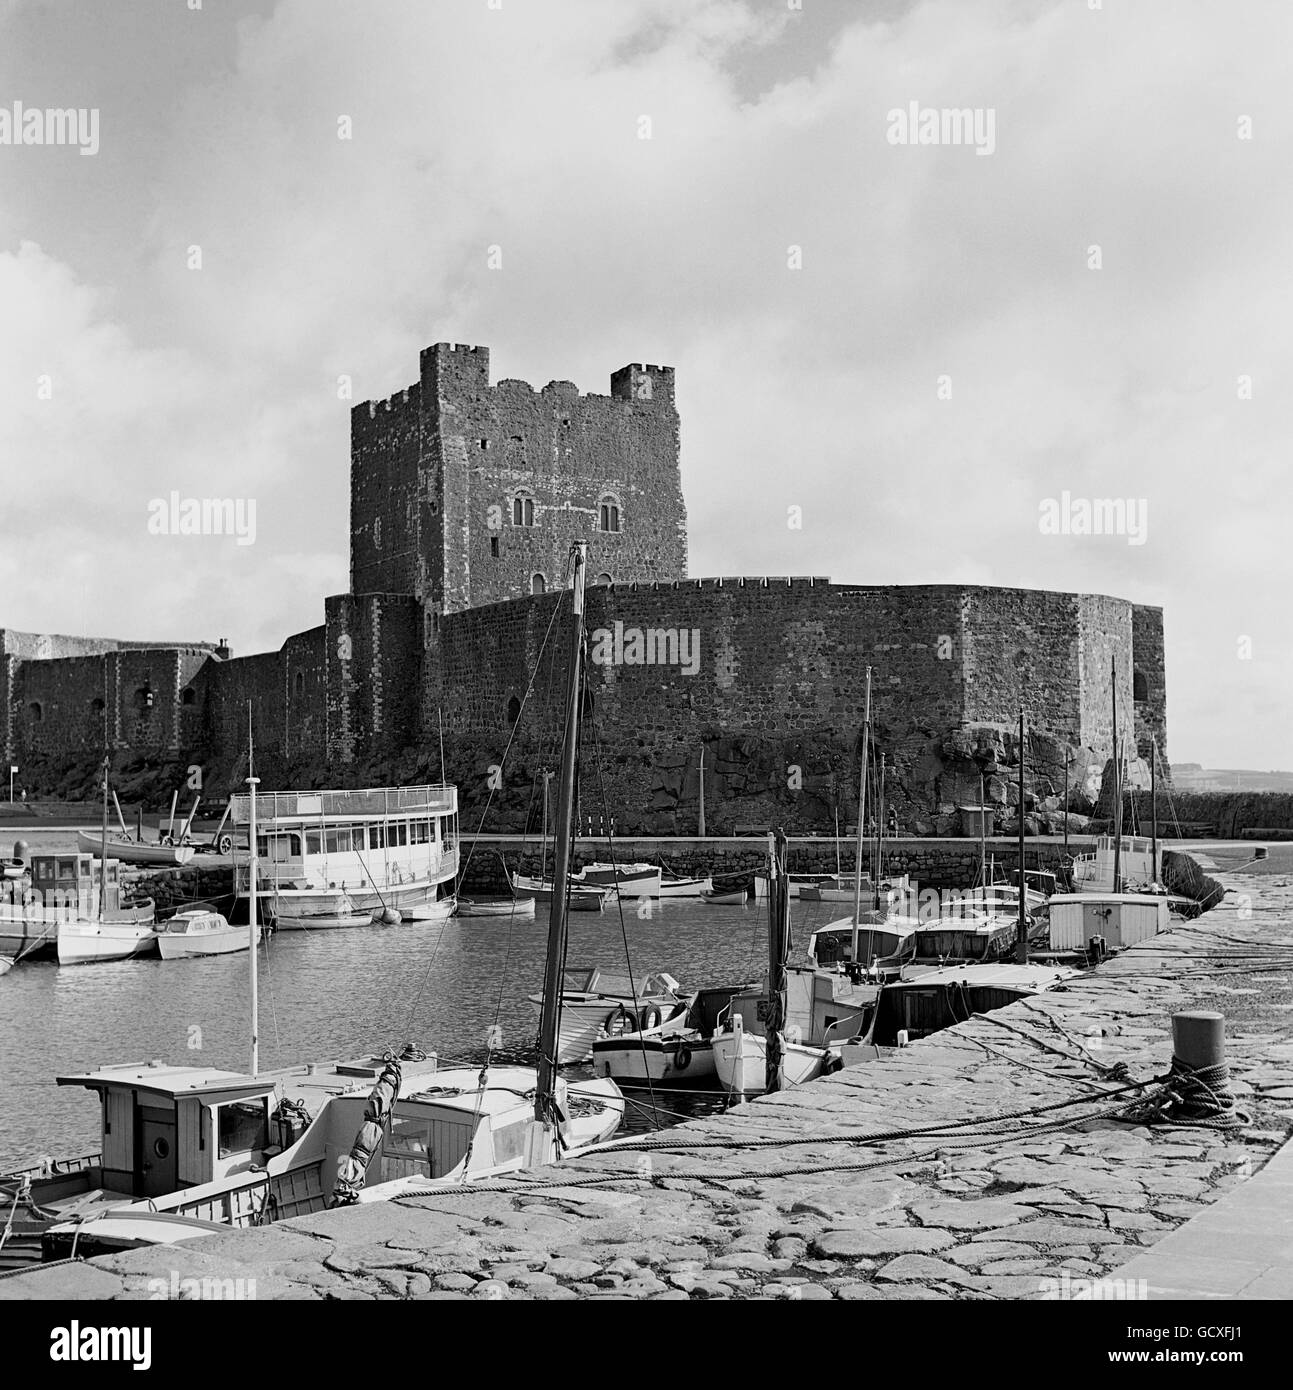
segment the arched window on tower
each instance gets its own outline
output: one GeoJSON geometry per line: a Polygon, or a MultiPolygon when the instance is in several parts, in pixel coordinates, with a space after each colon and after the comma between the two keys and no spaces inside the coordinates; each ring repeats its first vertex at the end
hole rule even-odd
{"type": "Polygon", "coordinates": [[[509,729],[515,726],[519,720],[521,712],[521,702],[518,697],[512,696],[509,700],[507,706],[507,726],[509,729]]]}
{"type": "Polygon", "coordinates": [[[599,585],[608,586],[613,584],[613,578],[609,573],[603,572],[597,576],[593,583],[595,585],[599,585]]]}
{"type": "Polygon", "coordinates": [[[195,704],[196,694],[192,687],[185,687],[181,693],[181,704],[184,706],[191,706],[195,704]]]}
{"type": "Polygon", "coordinates": [[[1133,698],[1135,702],[1145,702],[1148,698],[1147,680],[1143,672],[1136,670],[1133,675],[1133,698]]]}
{"type": "Polygon", "coordinates": [[[531,595],[543,595],[546,591],[546,581],[543,573],[534,573],[531,578],[531,595]]]}
{"type": "Polygon", "coordinates": [[[603,495],[599,502],[599,510],[598,527],[602,532],[617,533],[621,530],[621,505],[617,496],[608,493],[603,495]]]}
{"type": "Polygon", "coordinates": [[[530,527],[534,525],[534,500],[532,496],[520,492],[513,498],[512,507],[512,520],[514,526],[522,527],[530,527]]]}
{"type": "Polygon", "coordinates": [[[28,706],[28,710],[29,716],[34,723],[43,722],[43,707],[40,701],[31,701],[28,706]]]}

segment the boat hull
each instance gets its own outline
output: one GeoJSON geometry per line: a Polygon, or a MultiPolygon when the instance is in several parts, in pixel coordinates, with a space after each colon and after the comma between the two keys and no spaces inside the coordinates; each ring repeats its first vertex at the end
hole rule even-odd
{"type": "Polygon", "coordinates": [[[375,891],[365,893],[343,890],[326,890],[276,891],[267,901],[277,930],[311,930],[371,925],[373,914],[390,908],[407,920],[429,921],[446,920],[457,909],[454,897],[436,898],[437,884],[420,884],[394,888],[379,895],[375,891]]]}
{"type": "MultiPolygon", "coordinates": [[[[163,867],[179,867],[185,865],[193,858],[195,851],[192,846],[172,846],[139,844],[109,837],[107,841],[108,857],[125,863],[163,867]]],[[[83,853],[101,857],[104,845],[102,837],[79,831],[77,837],[79,850],[83,853]]]]}
{"type": "Polygon", "coordinates": [[[483,900],[458,899],[457,915],[465,917],[498,917],[512,919],[533,919],[535,915],[535,898],[530,897],[517,899],[483,900]]]}
{"type": "MultiPolygon", "coordinates": [[[[578,998],[566,994],[563,998],[559,1021],[557,1059],[559,1065],[587,1062],[592,1058],[594,1044],[625,1025],[633,1015],[633,1000],[604,996],[578,998]]],[[[686,1028],[687,1005],[683,1000],[643,997],[638,1000],[638,1018],[643,1017],[648,1009],[656,1008],[662,1016],[660,1028],[646,1031],[661,1036],[686,1028]]],[[[541,1016],[542,995],[531,995],[528,1000],[541,1016]]]]}
{"type": "Polygon", "coordinates": [[[668,1081],[677,1084],[694,1084],[712,1081],[715,1075],[715,1063],[711,1041],[689,1031],[670,1036],[625,1034],[615,1039],[606,1039],[593,1043],[592,1058],[594,1076],[611,1078],[622,1084],[643,1085],[668,1081]]]}
{"type": "MultiPolygon", "coordinates": [[[[715,1071],[720,1084],[729,1095],[741,1097],[765,1093],[766,1087],[766,1040],[761,1036],[740,1029],[716,1034],[711,1042],[715,1071]]],[[[822,1075],[831,1049],[809,1047],[783,1042],[781,1078],[783,1087],[802,1085],[822,1075]]]]}
{"type": "MultiPolygon", "coordinates": [[[[249,932],[246,926],[230,926],[227,930],[197,934],[163,932],[158,934],[157,943],[161,958],[165,960],[187,959],[199,957],[232,954],[249,949],[249,932]]],[[[260,932],[258,927],[257,940],[259,944],[260,932]]]]}
{"type": "Polygon", "coordinates": [[[58,925],[57,950],[60,965],[127,959],[132,957],[153,954],[156,949],[157,935],[151,925],[115,924],[104,922],[65,922],[58,925]]]}

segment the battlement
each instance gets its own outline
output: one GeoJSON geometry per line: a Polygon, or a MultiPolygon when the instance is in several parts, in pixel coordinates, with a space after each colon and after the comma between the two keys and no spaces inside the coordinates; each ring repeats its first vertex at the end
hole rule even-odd
{"type": "Polygon", "coordinates": [[[387,418],[410,410],[415,413],[421,409],[421,393],[420,384],[415,383],[385,399],[369,400],[356,405],[352,410],[352,428],[361,427],[365,421],[380,420],[384,422],[387,418]]]}
{"type": "Polygon", "coordinates": [[[421,381],[429,386],[432,401],[446,395],[470,395],[481,394],[489,389],[490,353],[488,347],[441,342],[424,349],[420,355],[421,381]]]}
{"type": "Polygon", "coordinates": [[[611,379],[611,393],[614,398],[645,404],[658,400],[672,405],[674,398],[675,374],[674,368],[652,364],[630,364],[613,373],[611,379]]]}

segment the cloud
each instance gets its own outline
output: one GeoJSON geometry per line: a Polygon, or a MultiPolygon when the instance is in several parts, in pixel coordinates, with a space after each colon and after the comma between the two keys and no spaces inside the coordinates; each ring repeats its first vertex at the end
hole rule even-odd
{"type": "Polygon", "coordinates": [[[128,617],[135,634],[227,631],[243,651],[321,621],[323,595],[345,587],[349,424],[336,377],[353,376],[357,398],[386,396],[414,379],[419,348],[439,339],[489,344],[497,377],[568,378],[595,392],[629,359],[677,366],[693,573],[825,573],[851,583],[972,582],[1109,592],[1167,606],[1171,747],[1188,758],[1293,765],[1293,743],[1243,716],[1293,676],[1279,605],[1287,573],[1280,510],[1291,334],[1280,293],[1289,234],[1289,126],[1282,71],[1291,20],[1273,0],[1233,13],[1195,2],[1087,8],[968,0],[848,14],[808,57],[795,25],[822,21],[733,0],[440,7],[287,0],[239,22],[224,59],[167,102],[120,177],[139,244],[70,266],[28,247],[0,259],[0,282],[21,307],[0,329],[0,364],[18,403],[0,405],[0,442],[26,459],[17,514],[49,517],[36,482],[55,491],[73,534],[109,548],[81,608],[59,609],[36,565],[40,531],[6,539],[0,566],[9,609],[100,629],[128,617]],[[260,536],[232,569],[220,547],[140,560],[132,519],[171,486],[191,495],[257,495],[260,536]],[[889,145],[886,113],[910,103],[995,110],[997,151],[889,145]],[[1037,504],[1061,493],[1146,500],[1150,540],[1040,535],[1037,504]],[[53,360],[65,385],[56,422],[23,396],[36,362],[53,360]],[[1230,654],[1243,624],[1271,633],[1260,677],[1230,654]],[[1222,729],[1203,694],[1221,684],[1234,696],[1235,719],[1222,729]],[[97,542],[106,518],[129,540],[97,542]],[[788,505],[803,507],[804,530],[786,526],[788,505]],[[1253,376],[1254,400],[1240,400],[1238,377],[1253,376]]]}

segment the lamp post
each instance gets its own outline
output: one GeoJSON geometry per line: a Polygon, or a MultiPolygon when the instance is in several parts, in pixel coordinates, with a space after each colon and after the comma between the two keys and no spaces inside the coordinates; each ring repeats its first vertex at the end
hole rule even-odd
{"type": "Polygon", "coordinates": [[[10,765],[9,772],[9,799],[11,806],[14,802],[14,777],[19,768],[15,765],[10,765]]]}

